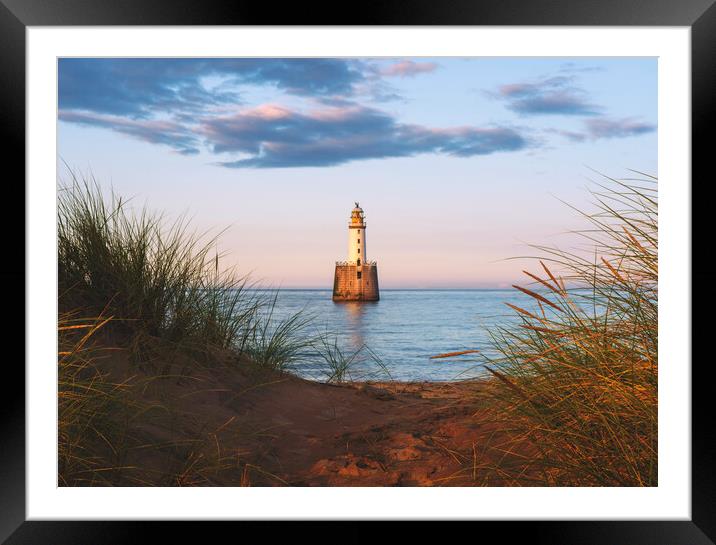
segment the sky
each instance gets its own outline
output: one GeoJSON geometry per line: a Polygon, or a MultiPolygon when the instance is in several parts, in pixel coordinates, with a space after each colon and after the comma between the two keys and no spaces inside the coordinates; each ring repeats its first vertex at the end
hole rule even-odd
{"type": "Polygon", "coordinates": [[[585,224],[568,204],[589,211],[591,181],[601,173],[617,178],[633,176],[631,169],[657,176],[657,58],[452,58],[131,58],[62,58],[58,60],[58,174],[60,185],[68,180],[67,166],[78,174],[93,175],[102,187],[173,219],[185,213],[199,232],[222,233],[218,246],[223,266],[234,266],[263,284],[278,287],[332,288],[334,262],[346,259],[349,214],[357,200],[366,213],[366,257],[377,261],[381,288],[501,288],[523,279],[524,262],[510,258],[535,254],[530,245],[569,247],[578,243],[568,232],[585,224]]]}

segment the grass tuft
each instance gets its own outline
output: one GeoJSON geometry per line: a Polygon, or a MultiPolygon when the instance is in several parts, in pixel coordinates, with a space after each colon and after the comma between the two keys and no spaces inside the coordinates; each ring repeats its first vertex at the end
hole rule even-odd
{"type": "Polygon", "coordinates": [[[253,287],[247,277],[238,275],[234,269],[220,270],[217,238],[191,232],[185,217],[168,224],[160,214],[151,213],[145,208],[135,211],[129,206],[129,202],[113,194],[105,196],[93,178],[79,178],[71,172],[71,182],[59,189],[58,208],[58,275],[60,312],[73,312],[78,310],[87,315],[112,315],[114,320],[104,329],[125,344],[135,346],[137,355],[146,355],[146,340],[159,339],[183,348],[201,351],[210,348],[239,348],[253,332],[253,321],[266,300],[248,288],[253,287]]]}
{"type": "Polygon", "coordinates": [[[118,416],[124,414],[128,401],[126,395],[131,385],[131,379],[120,383],[110,379],[107,372],[102,372],[97,362],[107,353],[95,343],[96,333],[109,322],[109,318],[85,319],[66,314],[61,316],[58,325],[58,466],[59,484],[63,486],[100,485],[110,485],[121,470],[121,445],[126,430],[124,419],[118,416]]]}
{"type": "Polygon", "coordinates": [[[364,344],[353,350],[347,351],[341,347],[337,337],[327,332],[318,336],[313,345],[315,353],[327,366],[325,381],[329,383],[336,383],[371,380],[378,378],[392,380],[389,369],[381,357],[368,346],[364,344]],[[360,374],[355,373],[360,369],[360,374]]]}
{"type": "Polygon", "coordinates": [[[499,357],[486,359],[486,367],[495,379],[486,391],[491,401],[492,415],[507,435],[491,446],[494,452],[530,452],[521,466],[514,469],[514,480],[529,475],[546,485],[607,486],[657,486],[658,270],[657,247],[657,179],[649,177],[637,186],[609,178],[593,192],[597,212],[583,215],[591,225],[580,234],[593,249],[592,256],[541,246],[540,273],[526,273],[535,286],[531,289],[515,285],[526,297],[524,306],[509,305],[521,320],[520,328],[499,328],[491,333],[499,357]]]}

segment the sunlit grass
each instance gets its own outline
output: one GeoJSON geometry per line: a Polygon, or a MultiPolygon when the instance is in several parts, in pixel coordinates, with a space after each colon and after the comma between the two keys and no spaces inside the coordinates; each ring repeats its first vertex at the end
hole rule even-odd
{"type": "Polygon", "coordinates": [[[504,478],[516,480],[529,475],[546,485],[657,486],[658,275],[657,240],[657,179],[647,176],[637,181],[606,180],[592,193],[598,212],[583,215],[591,226],[580,233],[593,249],[591,255],[539,246],[541,255],[535,271],[525,271],[531,286],[514,286],[525,294],[525,305],[509,305],[521,319],[518,327],[501,328],[492,332],[494,346],[501,356],[487,359],[486,367],[495,380],[487,390],[493,417],[506,434],[491,446],[493,452],[516,452],[527,449],[534,453],[504,478]]]}
{"type": "Polygon", "coordinates": [[[126,428],[124,415],[130,404],[126,395],[131,385],[131,379],[120,383],[110,379],[107,372],[100,369],[98,362],[107,352],[93,343],[97,333],[111,318],[79,319],[69,315],[61,315],[58,324],[58,471],[59,485],[106,485],[112,483],[122,469],[120,458],[126,428]]]}

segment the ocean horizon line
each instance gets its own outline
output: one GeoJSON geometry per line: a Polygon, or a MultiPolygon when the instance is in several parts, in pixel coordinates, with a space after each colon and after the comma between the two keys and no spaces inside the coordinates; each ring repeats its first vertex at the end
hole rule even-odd
{"type": "MultiPolygon", "coordinates": [[[[409,287],[404,288],[381,288],[381,292],[390,291],[511,291],[516,288],[511,287],[506,287],[502,288],[496,287],[457,287],[453,288],[409,287]]],[[[271,290],[292,291],[323,291],[332,292],[332,288],[328,287],[297,287],[268,286],[264,287],[260,287],[246,288],[244,289],[259,291],[271,290]]]]}

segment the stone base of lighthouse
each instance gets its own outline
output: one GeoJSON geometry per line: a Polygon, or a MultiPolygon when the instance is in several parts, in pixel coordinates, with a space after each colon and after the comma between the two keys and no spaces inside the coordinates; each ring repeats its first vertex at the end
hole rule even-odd
{"type": "Polygon", "coordinates": [[[336,264],[334,281],[333,296],[333,301],[379,301],[379,291],[377,265],[373,264],[364,265],[346,264],[336,264]]]}

